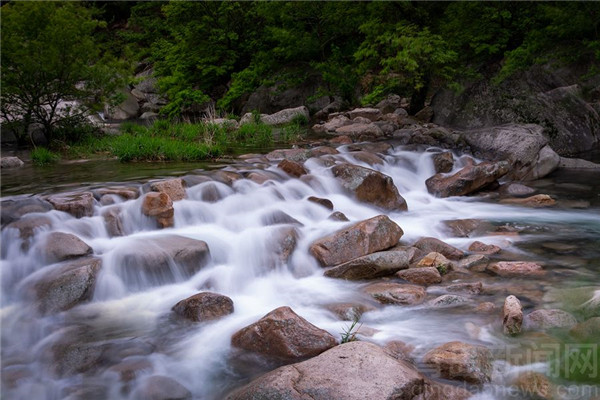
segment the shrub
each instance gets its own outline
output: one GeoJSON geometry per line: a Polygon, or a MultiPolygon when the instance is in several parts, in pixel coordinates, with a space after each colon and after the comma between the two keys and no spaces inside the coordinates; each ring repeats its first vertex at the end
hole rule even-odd
{"type": "Polygon", "coordinates": [[[32,162],[36,165],[48,165],[56,162],[60,159],[58,155],[43,147],[38,147],[31,151],[31,156],[32,162]]]}

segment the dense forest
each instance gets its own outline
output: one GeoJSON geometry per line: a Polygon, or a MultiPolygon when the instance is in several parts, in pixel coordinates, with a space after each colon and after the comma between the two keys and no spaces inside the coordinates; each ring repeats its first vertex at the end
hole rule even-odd
{"type": "MultiPolygon", "coordinates": [[[[600,57],[600,3],[593,2],[181,2],[7,2],[2,7],[2,118],[25,127],[34,122],[42,123],[50,141],[72,126],[78,112],[58,113],[60,101],[77,100],[89,110],[101,104],[122,101],[118,88],[134,84],[140,71],[152,71],[161,94],[167,101],[159,111],[165,118],[178,119],[187,114],[201,114],[210,103],[219,115],[239,115],[250,94],[259,87],[278,84],[280,88],[316,84],[313,99],[325,96],[342,99],[348,104],[374,104],[392,92],[410,99],[410,113],[419,111],[433,92],[444,86],[459,92],[465,79],[483,77],[497,84],[513,74],[537,64],[586,64],[585,74],[597,74],[600,57]]],[[[71,131],[69,137],[80,138],[71,131]]]]}

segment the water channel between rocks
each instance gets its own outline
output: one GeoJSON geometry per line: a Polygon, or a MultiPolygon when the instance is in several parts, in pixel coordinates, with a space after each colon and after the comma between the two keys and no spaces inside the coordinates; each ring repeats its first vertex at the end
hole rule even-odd
{"type": "MultiPolygon", "coordinates": [[[[251,178],[228,182],[214,173],[180,165],[154,171],[135,165],[121,179],[98,176],[95,165],[80,175],[52,177],[54,190],[48,185],[35,186],[3,172],[3,185],[11,183],[3,194],[17,200],[30,193],[91,189],[119,185],[147,190],[143,182],[158,177],[188,174],[187,198],[174,203],[174,228],[156,229],[153,220],[141,213],[141,198],[128,200],[113,195],[111,205],[96,203],[93,216],[80,218],[55,210],[43,213],[52,223],[37,229],[25,247],[17,229],[3,228],[1,269],[2,287],[2,397],[8,399],[134,398],[141,382],[149,375],[169,376],[190,390],[195,399],[220,399],[262,371],[240,368],[231,358],[231,335],[278,307],[287,305],[303,318],[339,339],[351,322],[341,320],[331,310],[333,303],[359,303],[370,309],[360,319],[359,339],[382,345],[397,340],[411,348],[410,357],[424,374],[430,373],[422,361],[425,352],[450,340],[483,345],[495,352],[494,373],[491,383],[471,388],[475,399],[513,399],[506,390],[512,378],[525,371],[545,372],[557,384],[574,389],[581,399],[592,398],[594,377],[548,372],[553,365],[535,358],[545,346],[572,341],[566,332],[526,332],[512,339],[502,334],[501,308],[507,295],[518,296],[526,313],[538,308],[561,308],[574,314],[580,321],[589,316],[580,307],[591,296],[600,294],[600,173],[564,170],[529,185],[558,199],[557,207],[537,209],[499,204],[494,196],[435,198],[426,191],[425,180],[434,174],[431,149],[411,152],[400,146],[364,146],[363,151],[375,149],[382,162],[353,151],[357,146],[336,148],[341,153],[307,160],[304,165],[310,174],[297,180],[277,168],[277,163],[260,156],[238,160],[223,168],[251,178]],[[400,243],[409,246],[422,237],[434,237],[465,251],[476,240],[501,247],[502,251],[489,257],[491,261],[511,260],[538,261],[547,273],[541,278],[503,278],[478,268],[448,273],[441,284],[427,286],[427,299],[417,306],[379,305],[360,290],[369,282],[355,282],[323,277],[323,269],[309,253],[311,242],[349,225],[384,213],[404,230],[400,243]],[[91,301],[59,313],[40,314],[28,297],[32,281],[56,265],[47,262],[42,251],[46,234],[56,231],[74,234],[87,243],[102,263],[91,301]],[[339,160],[374,169],[390,176],[408,205],[408,212],[388,212],[352,199],[332,176],[330,166],[339,160]],[[146,270],[126,267],[142,260],[155,239],[170,234],[207,242],[212,260],[193,275],[168,259],[168,273],[153,274],[146,270]],[[204,290],[229,296],[234,302],[234,313],[210,322],[192,323],[174,318],[171,308],[179,301],[204,290]],[[430,301],[446,293],[449,283],[483,282],[481,294],[459,293],[467,302],[433,308],[430,301]],[[482,228],[465,237],[456,237],[442,220],[473,219],[485,221],[482,228]],[[115,204],[121,208],[123,237],[110,237],[101,215],[115,204]],[[283,229],[295,228],[297,244],[288,259],[277,246],[283,229]],[[306,199],[311,196],[329,199],[351,222],[330,220],[331,210],[306,199]],[[118,368],[129,361],[136,379],[123,379],[118,368]],[[476,313],[478,304],[492,302],[495,309],[476,313]],[[68,349],[57,356],[57,343],[68,349]]],[[[458,154],[454,171],[464,165],[458,154]]],[[[600,304],[590,312],[600,317],[600,304]]],[[[401,281],[392,275],[388,281],[401,281]]]]}

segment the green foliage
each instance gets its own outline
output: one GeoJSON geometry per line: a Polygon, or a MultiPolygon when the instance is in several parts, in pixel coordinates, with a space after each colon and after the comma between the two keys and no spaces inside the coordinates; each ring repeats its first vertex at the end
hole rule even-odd
{"type": "Polygon", "coordinates": [[[241,125],[238,130],[234,134],[236,140],[246,143],[257,145],[270,145],[273,141],[273,135],[272,128],[268,125],[261,123],[252,122],[250,123],[246,123],[241,125]]]}
{"type": "Polygon", "coordinates": [[[60,158],[58,155],[43,147],[37,147],[31,151],[31,157],[32,161],[35,165],[42,166],[52,164],[57,162],[60,158]]]}
{"type": "Polygon", "coordinates": [[[4,119],[22,121],[22,127],[18,132],[18,138],[22,143],[26,137],[27,126],[34,121],[44,126],[48,141],[53,140],[53,132],[58,121],[77,117],[105,99],[119,86],[123,84],[127,70],[124,64],[107,52],[103,52],[93,36],[96,31],[105,27],[105,23],[95,18],[95,9],[83,7],[79,2],[12,2],[1,6],[2,19],[1,98],[1,112],[4,119]]]}
{"type": "Polygon", "coordinates": [[[357,340],[356,336],[362,324],[361,324],[357,326],[359,319],[360,318],[355,318],[350,325],[346,327],[344,331],[341,334],[341,344],[352,342],[357,340]]]}
{"type": "Polygon", "coordinates": [[[307,126],[309,121],[305,114],[297,114],[291,119],[290,124],[300,126],[307,126]]]}

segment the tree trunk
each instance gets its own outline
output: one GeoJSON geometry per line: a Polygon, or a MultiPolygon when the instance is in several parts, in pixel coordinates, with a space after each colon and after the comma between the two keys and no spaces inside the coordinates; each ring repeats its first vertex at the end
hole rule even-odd
{"type": "Polygon", "coordinates": [[[415,91],[411,96],[409,114],[414,115],[424,108],[428,90],[429,90],[430,78],[430,74],[425,74],[423,81],[423,85],[420,89],[415,91]]]}

